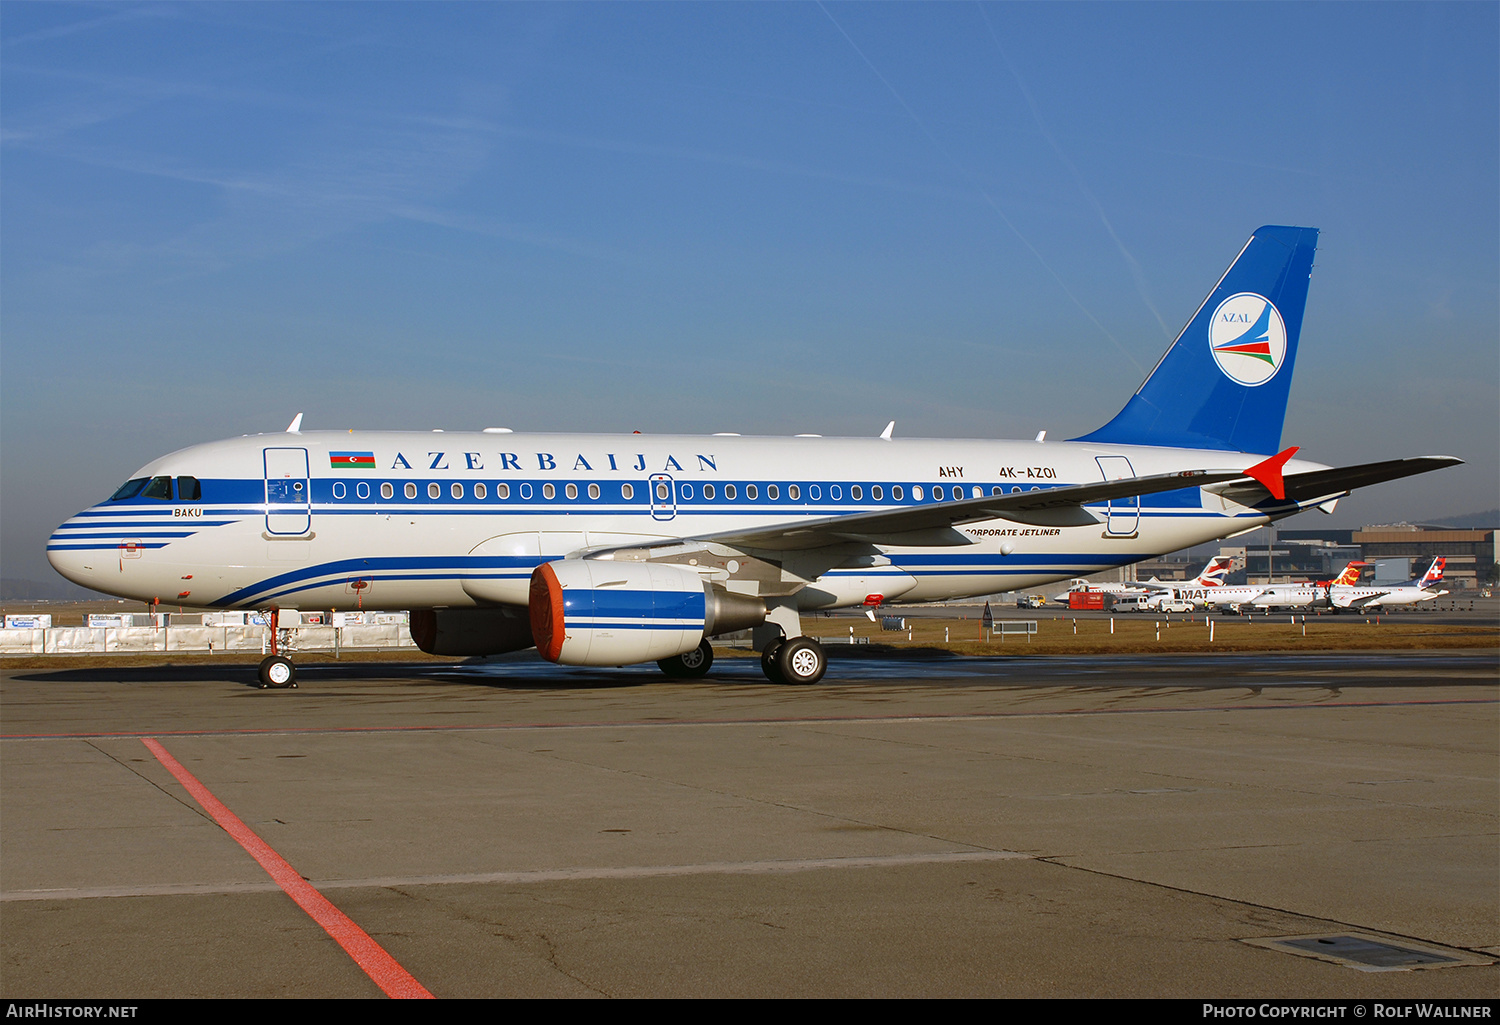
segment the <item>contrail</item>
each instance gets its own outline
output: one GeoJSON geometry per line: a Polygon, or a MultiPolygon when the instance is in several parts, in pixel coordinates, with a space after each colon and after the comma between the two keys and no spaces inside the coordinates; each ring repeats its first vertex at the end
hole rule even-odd
{"type": "Polygon", "coordinates": [[[997,202],[970,171],[941,143],[891,83],[879,70],[827,9],[821,0],[816,0],[820,9],[897,101],[927,138],[959,171],[971,184],[995,213],[1000,217],[1015,236],[1032,254],[1074,304],[1116,347],[1139,372],[1145,374],[1144,368],[1120,342],[1065,284],[1062,279],[1040,252],[1022,233],[997,202]]]}
{"type": "Polygon", "coordinates": [[[1062,149],[1041,116],[1032,95],[1010,59],[984,9],[976,0],[976,6],[996,47],[1027,103],[1036,125],[1057,156],[1070,170],[1080,190],[1095,209],[1106,230],[1127,262],[1142,300],[1156,318],[1169,339],[1174,335],[1151,299],[1143,269],[1118,236],[1100,203],[1085,183],[1080,171],[1062,149]]]}

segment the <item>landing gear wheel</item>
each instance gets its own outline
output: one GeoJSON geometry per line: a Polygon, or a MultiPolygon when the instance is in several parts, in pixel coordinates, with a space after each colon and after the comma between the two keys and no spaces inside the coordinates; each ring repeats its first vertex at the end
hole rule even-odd
{"type": "Polygon", "coordinates": [[[706,637],[697,649],[658,661],[657,665],[667,676],[677,678],[701,678],[708,673],[713,663],[714,657],[712,647],[706,637]]]}
{"type": "Polygon", "coordinates": [[[827,665],[826,655],[819,643],[808,637],[799,637],[787,641],[779,647],[775,655],[775,661],[781,677],[787,684],[807,685],[817,683],[825,673],[827,665]]]}
{"type": "Polygon", "coordinates": [[[786,644],[786,640],[782,638],[774,641],[765,648],[761,657],[761,665],[764,674],[770,682],[777,684],[786,684],[787,680],[782,675],[777,660],[777,655],[782,647],[786,644]]]}
{"type": "Polygon", "coordinates": [[[262,688],[293,688],[297,687],[295,667],[289,659],[278,655],[272,655],[263,659],[259,666],[259,680],[262,688]]]}

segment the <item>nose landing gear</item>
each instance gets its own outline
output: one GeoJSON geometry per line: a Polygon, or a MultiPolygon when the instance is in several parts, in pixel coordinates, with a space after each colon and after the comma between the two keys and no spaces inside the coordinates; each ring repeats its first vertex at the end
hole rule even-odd
{"type": "Polygon", "coordinates": [[[276,689],[297,688],[295,667],[292,661],[279,653],[279,610],[273,609],[265,613],[270,629],[270,654],[261,661],[258,670],[260,685],[262,689],[272,688],[276,689]]]}
{"type": "Polygon", "coordinates": [[[258,672],[261,688],[297,688],[295,666],[291,661],[283,656],[272,654],[261,661],[258,672]]]}

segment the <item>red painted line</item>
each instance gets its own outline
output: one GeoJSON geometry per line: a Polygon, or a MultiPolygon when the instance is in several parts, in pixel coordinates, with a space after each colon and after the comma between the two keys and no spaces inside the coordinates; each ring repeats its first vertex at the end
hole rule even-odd
{"type": "Polygon", "coordinates": [[[333,938],[387,995],[394,998],[434,998],[432,994],[366,933],[302,877],[299,873],[235,815],[153,738],[143,738],[143,742],[163,766],[181,783],[212,818],[253,857],[280,887],[333,938]]]}

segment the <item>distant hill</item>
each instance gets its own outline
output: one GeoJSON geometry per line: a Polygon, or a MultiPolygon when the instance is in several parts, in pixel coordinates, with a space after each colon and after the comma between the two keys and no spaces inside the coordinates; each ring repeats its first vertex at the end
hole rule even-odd
{"type": "Polygon", "coordinates": [[[1500,508],[1491,510],[1438,519],[1424,520],[1422,525],[1431,526],[1447,527],[1457,529],[1500,529],[1500,508]]]}
{"type": "Polygon", "coordinates": [[[76,585],[59,577],[50,581],[38,581],[16,578],[0,578],[0,601],[14,602],[19,601],[93,601],[109,599],[113,597],[76,585]]]}

